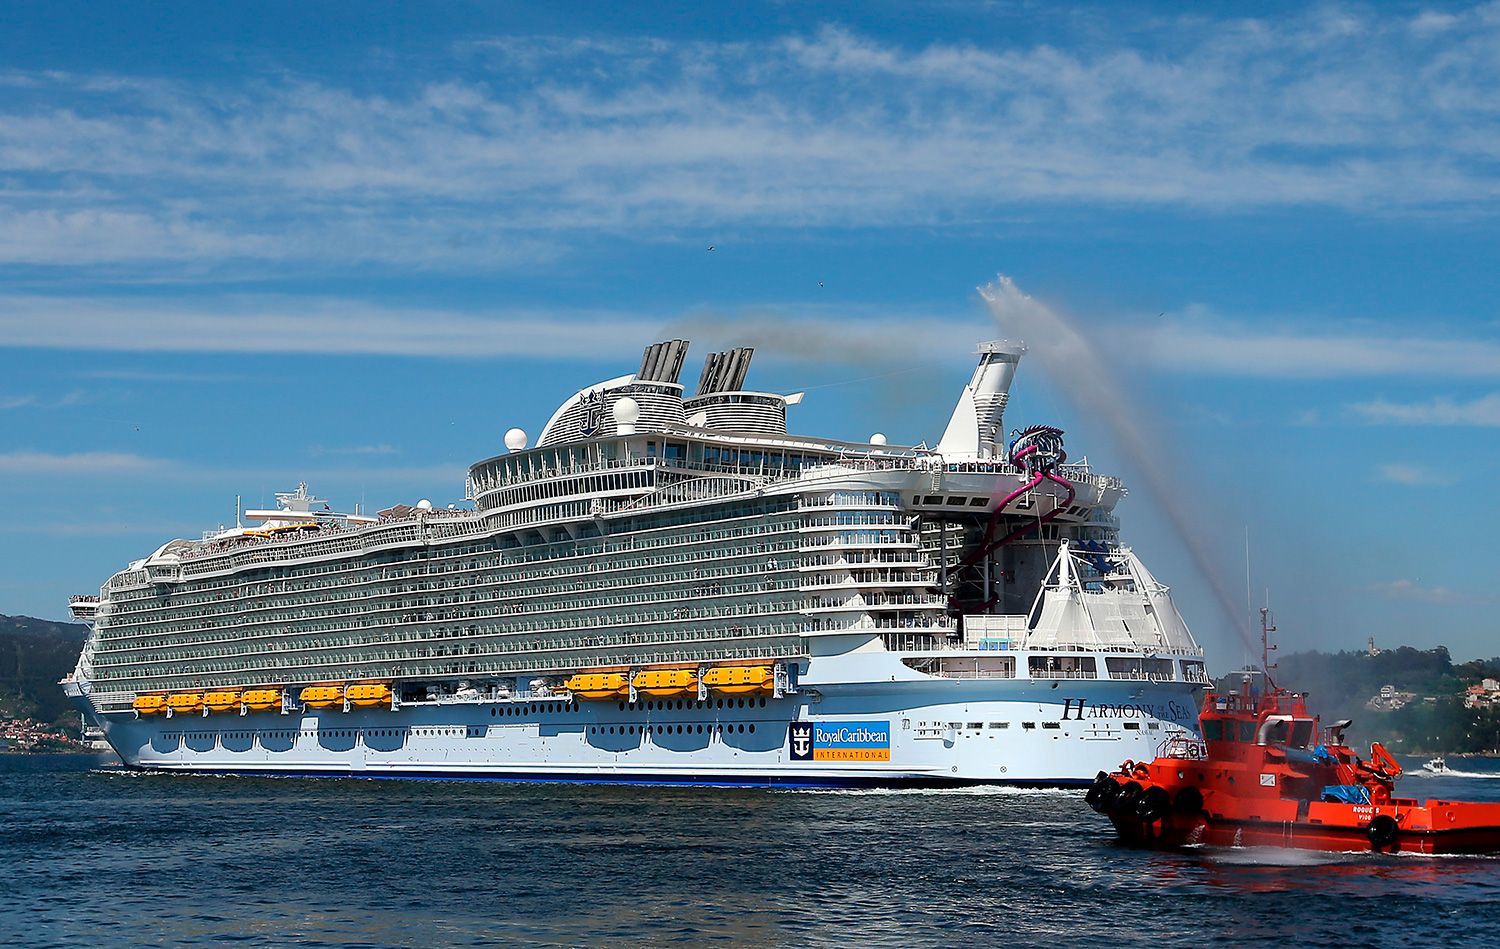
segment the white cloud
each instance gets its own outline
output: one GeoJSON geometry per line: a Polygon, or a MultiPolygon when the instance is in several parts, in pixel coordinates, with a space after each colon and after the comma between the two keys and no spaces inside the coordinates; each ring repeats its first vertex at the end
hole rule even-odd
{"type": "Polygon", "coordinates": [[[969,42],[887,43],[837,28],[752,42],[523,38],[464,44],[459,52],[355,85],[261,73],[218,85],[105,75],[11,72],[0,114],[0,262],[99,265],[270,261],[281,267],[360,263],[465,269],[525,266],[560,255],[585,230],[661,239],[705,227],[901,226],[989,222],[1019,204],[1084,202],[1195,208],[1335,206],[1359,213],[1439,207],[1492,214],[1500,187],[1493,157],[1500,149],[1500,69],[1493,55],[1500,23],[1481,8],[1404,19],[1366,8],[1322,8],[1264,19],[1161,18],[1150,31],[1061,32],[1050,45],[1019,45],[994,32],[969,42]]]}
{"type": "Polygon", "coordinates": [[[33,451],[0,452],[0,472],[16,475],[102,475],[151,472],[161,468],[165,461],[130,453],[101,451],[73,453],[54,453],[33,451]]]}
{"type": "Polygon", "coordinates": [[[33,395],[19,395],[15,396],[0,396],[0,410],[11,410],[33,406],[38,403],[37,397],[33,395]]]}
{"type": "Polygon", "coordinates": [[[1500,392],[1467,401],[1438,397],[1423,402],[1407,403],[1378,400],[1354,404],[1348,408],[1368,424],[1426,425],[1500,427],[1500,392]]]}
{"type": "MultiPolygon", "coordinates": [[[[127,369],[101,369],[81,372],[79,376],[86,378],[115,381],[158,383],[224,383],[244,380],[244,376],[226,373],[169,372],[127,369]]],[[[0,312],[3,312],[4,301],[0,299],[0,312]]]]}
{"type": "Polygon", "coordinates": [[[1423,466],[1406,463],[1390,463],[1377,466],[1377,474],[1380,480],[1407,486],[1427,485],[1432,486],[1442,486],[1454,484],[1457,480],[1452,473],[1436,471],[1423,466]]]}
{"type": "Polygon", "coordinates": [[[399,449],[389,444],[381,443],[347,446],[313,446],[309,452],[315,456],[330,455],[334,456],[343,455],[366,456],[375,455],[393,455],[399,453],[399,449]]]}
{"type": "Polygon", "coordinates": [[[1366,589],[1388,600],[1418,602],[1439,605],[1476,602],[1477,598],[1455,591],[1443,586],[1428,586],[1410,579],[1402,578],[1372,585],[1366,589]]]}
{"type": "Polygon", "coordinates": [[[973,344],[993,332],[977,310],[967,319],[834,306],[772,305],[732,311],[687,310],[674,316],[623,311],[513,308],[486,312],[389,307],[352,300],[314,300],[267,297],[209,300],[188,304],[152,300],[0,296],[0,346],[139,352],[291,353],[326,355],[378,355],[419,357],[498,357],[620,360],[633,357],[653,340],[686,334],[699,345],[752,345],[794,360],[834,361],[844,363],[967,359],[973,344]]]}
{"type": "Polygon", "coordinates": [[[1163,368],[1217,375],[1276,378],[1332,378],[1365,376],[1500,378],[1500,343],[1487,339],[1417,337],[1392,333],[1376,334],[1365,331],[1304,331],[1289,327],[1254,328],[1210,317],[1163,324],[1155,328],[1138,324],[1124,331],[1144,358],[1163,368]]]}

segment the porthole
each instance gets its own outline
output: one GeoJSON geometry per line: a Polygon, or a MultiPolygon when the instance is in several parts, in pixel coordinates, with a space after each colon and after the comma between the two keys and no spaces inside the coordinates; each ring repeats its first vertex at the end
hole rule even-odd
{"type": "Polygon", "coordinates": [[[496,717],[498,713],[496,709],[492,708],[490,711],[490,713],[492,717],[496,717]]]}
{"type": "Polygon", "coordinates": [[[684,726],[678,725],[676,730],[678,734],[682,734],[684,731],[684,726]]]}
{"type": "Polygon", "coordinates": [[[722,699],[717,699],[716,702],[716,707],[722,709],[724,704],[722,699]]]}
{"type": "Polygon", "coordinates": [[[762,697],[759,701],[759,706],[762,708],[766,707],[766,699],[762,697]]]}
{"type": "Polygon", "coordinates": [[[625,709],[625,703],[620,701],[619,706],[620,711],[624,711],[625,709]]]}
{"type": "Polygon", "coordinates": [[[614,733],[615,735],[615,727],[610,725],[609,730],[609,734],[613,735],[614,733]]]}
{"type": "Polygon", "coordinates": [[[748,729],[750,733],[754,733],[755,729],[755,725],[753,723],[748,726],[748,729]]]}

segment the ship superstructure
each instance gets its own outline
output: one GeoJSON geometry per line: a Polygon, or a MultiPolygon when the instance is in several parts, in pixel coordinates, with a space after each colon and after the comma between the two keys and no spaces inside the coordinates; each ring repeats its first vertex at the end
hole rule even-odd
{"type": "Polygon", "coordinates": [[[1119,539],[1113,508],[1126,492],[1120,480],[1067,461],[1060,430],[1039,426],[1005,435],[1003,412],[1022,346],[987,343],[936,448],[836,441],[788,433],[787,410],[802,397],[745,389],[751,349],[710,354],[691,397],[679,381],[689,344],[674,339],[647,348],[639,371],[581,389],[554,412],[533,445],[519,428],[505,433],[505,452],[470,467],[466,509],[399,505],[372,515],[338,513],[301,487],[235,527],[168,542],[71,605],[94,629],[67,687],[129,765],[186,770],[489,776],[808,784],[985,781],[1071,783],[1196,728],[1193,690],[1207,681],[1201,653],[1162,585],[1119,539]]]}

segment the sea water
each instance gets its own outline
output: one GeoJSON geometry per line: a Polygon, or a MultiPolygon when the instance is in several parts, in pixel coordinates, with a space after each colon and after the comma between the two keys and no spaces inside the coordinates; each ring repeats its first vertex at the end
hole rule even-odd
{"type": "MultiPolygon", "coordinates": [[[[1124,848],[1077,791],[966,790],[829,792],[342,779],[225,778],[124,772],[93,756],[0,756],[0,944],[15,946],[370,946],[655,945],[880,946],[1236,946],[1261,940],[1296,946],[1500,945],[1500,859],[1230,849],[1159,853],[1124,848]]],[[[1411,776],[1399,788],[1411,795],[1500,801],[1500,780],[1411,776]]],[[[1468,760],[1464,770],[1498,772],[1499,766],[1468,760]]]]}

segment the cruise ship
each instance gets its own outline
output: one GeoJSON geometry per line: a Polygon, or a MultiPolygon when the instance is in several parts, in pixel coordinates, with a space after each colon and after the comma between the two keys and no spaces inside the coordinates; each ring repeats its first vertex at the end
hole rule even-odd
{"type": "Polygon", "coordinates": [[[1121,480],[1068,459],[1060,429],[1038,425],[1005,433],[1004,409],[1024,345],[986,342],[945,428],[933,445],[895,446],[879,433],[860,443],[788,433],[788,413],[804,396],[746,389],[751,348],[708,354],[692,396],[679,381],[690,345],[671,339],[646,348],[639,371],[585,387],[563,402],[533,440],[519,428],[504,433],[504,451],[470,466],[463,505],[400,504],[375,513],[339,513],[301,485],[229,528],[169,541],[69,605],[93,630],[64,689],[130,768],[209,773],[805,786],[1071,785],[1197,736],[1196,693],[1208,682],[1202,653],[1163,585],[1121,540],[1114,508],[1127,492],[1121,480]]]}

